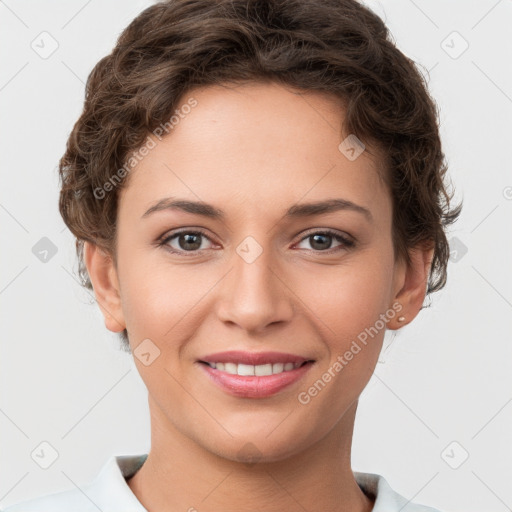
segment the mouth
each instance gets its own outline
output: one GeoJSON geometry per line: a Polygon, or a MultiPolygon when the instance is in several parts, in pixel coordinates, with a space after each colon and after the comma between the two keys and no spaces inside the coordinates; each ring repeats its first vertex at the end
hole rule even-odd
{"type": "Polygon", "coordinates": [[[233,396],[247,398],[264,398],[273,395],[297,382],[302,379],[314,364],[316,360],[291,354],[272,352],[261,353],[234,351],[209,355],[197,361],[211,381],[227,393],[233,396]]]}
{"type": "Polygon", "coordinates": [[[198,361],[201,363],[208,366],[213,369],[233,375],[246,376],[265,376],[276,375],[294,370],[314,361],[315,360],[306,360],[302,362],[297,362],[273,363],[269,362],[263,364],[255,365],[231,362],[216,362],[198,361]]]}

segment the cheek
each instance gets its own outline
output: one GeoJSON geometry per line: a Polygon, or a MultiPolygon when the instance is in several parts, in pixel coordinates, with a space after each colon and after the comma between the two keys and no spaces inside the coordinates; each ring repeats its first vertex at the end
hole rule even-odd
{"type": "Polygon", "coordinates": [[[193,265],[168,265],[160,258],[158,265],[133,258],[123,266],[122,283],[122,306],[128,331],[134,342],[147,338],[153,339],[161,346],[165,341],[184,335],[189,324],[188,319],[193,317],[193,311],[208,292],[215,284],[218,279],[212,272],[204,272],[197,270],[193,270],[193,265]]]}
{"type": "Polygon", "coordinates": [[[385,331],[385,323],[380,316],[388,311],[389,291],[391,286],[393,261],[392,254],[387,258],[385,249],[376,257],[360,258],[356,264],[329,271],[329,280],[316,271],[315,282],[317,286],[302,290],[303,297],[308,297],[307,306],[316,314],[308,316],[315,321],[315,331],[320,333],[329,356],[323,360],[317,374],[302,388],[299,402],[307,406],[312,418],[322,418],[317,426],[320,431],[337,422],[361,393],[371,377],[379,356],[385,331]]]}
{"type": "Polygon", "coordinates": [[[392,255],[384,250],[382,252],[374,251],[370,254],[357,256],[350,262],[345,265],[326,267],[318,267],[300,275],[297,279],[295,289],[297,294],[307,306],[310,312],[309,316],[318,320],[318,325],[328,338],[341,339],[353,338],[366,328],[374,325],[380,314],[384,313],[391,305],[389,301],[393,275],[393,266],[392,255]]]}
{"type": "Polygon", "coordinates": [[[131,341],[136,344],[145,338],[159,338],[172,326],[173,314],[173,308],[180,308],[183,304],[181,289],[180,272],[163,272],[159,266],[150,264],[146,254],[145,258],[136,251],[127,251],[123,252],[120,246],[119,255],[119,269],[121,285],[121,299],[123,312],[131,341]]]}

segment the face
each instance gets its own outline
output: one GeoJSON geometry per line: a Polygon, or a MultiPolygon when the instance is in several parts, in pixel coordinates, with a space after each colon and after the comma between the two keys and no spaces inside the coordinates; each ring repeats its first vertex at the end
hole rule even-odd
{"type": "MultiPolygon", "coordinates": [[[[399,296],[407,284],[407,269],[395,260],[392,242],[392,206],[390,193],[378,174],[377,163],[365,150],[354,160],[352,151],[342,152],[338,145],[350,134],[341,132],[343,109],[335,98],[311,92],[301,94],[275,84],[254,83],[233,88],[210,87],[193,90],[181,103],[193,98],[197,103],[183,114],[168,136],[163,137],[136,166],[119,197],[117,267],[110,272],[113,292],[106,290],[102,297],[107,327],[116,332],[127,327],[136,366],[148,389],[153,428],[170,435],[180,435],[212,453],[237,461],[248,442],[264,460],[279,460],[312,446],[334,430],[346,427],[344,420],[370,378],[379,355],[384,334],[383,319],[394,325],[399,314],[396,309],[407,305],[407,298],[399,296]],[[233,377],[222,365],[214,369],[204,359],[226,363],[227,356],[214,355],[229,350],[254,354],[269,353],[255,365],[236,366],[235,372],[277,372],[272,376],[233,377]],[[310,361],[299,368],[278,373],[285,361],[310,361]],[[304,208],[309,203],[325,203],[323,208],[304,208]],[[182,201],[181,205],[169,206],[169,201],[182,201]],[[211,206],[200,209],[193,201],[211,206]],[[275,353],[287,354],[282,361],[275,353]]],[[[91,251],[87,262],[97,293],[101,287],[91,251]]]]}

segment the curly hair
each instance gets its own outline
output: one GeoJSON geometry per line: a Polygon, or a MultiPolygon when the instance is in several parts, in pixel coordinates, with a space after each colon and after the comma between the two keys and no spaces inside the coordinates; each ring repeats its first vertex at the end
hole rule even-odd
{"type": "MultiPolygon", "coordinates": [[[[118,193],[127,183],[126,162],[153,130],[167,122],[183,97],[195,87],[255,81],[271,81],[306,91],[317,91],[335,95],[345,107],[345,129],[360,139],[374,144],[383,153],[393,208],[393,244],[397,255],[409,263],[408,249],[424,242],[434,249],[426,295],[442,288],[446,282],[449,254],[446,227],[458,218],[462,205],[451,207],[453,195],[448,193],[445,178],[447,166],[440,142],[437,106],[429,94],[425,80],[413,61],[398,50],[384,22],[371,10],[354,0],[167,0],[146,8],[123,31],[111,53],[97,63],[87,79],[84,108],[68,139],[65,153],[58,164],[61,183],[59,209],[65,223],[76,238],[76,248],[82,285],[93,290],[83,258],[84,240],[95,244],[116,260],[116,226],[118,193]]],[[[122,348],[130,351],[126,328],[120,335],[122,348]]]]}

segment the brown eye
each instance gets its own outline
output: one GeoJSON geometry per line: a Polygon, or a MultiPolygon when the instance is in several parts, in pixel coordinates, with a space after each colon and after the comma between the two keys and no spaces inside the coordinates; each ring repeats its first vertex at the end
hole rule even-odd
{"type": "Polygon", "coordinates": [[[302,239],[300,243],[307,241],[314,252],[318,252],[327,251],[332,252],[337,250],[349,248],[354,246],[354,242],[347,237],[343,236],[339,233],[327,230],[329,231],[318,231],[309,234],[302,239]],[[333,240],[339,242],[339,245],[332,248],[333,240]]]}
{"type": "Polygon", "coordinates": [[[204,240],[211,241],[205,234],[199,231],[180,231],[164,238],[160,244],[160,245],[165,247],[172,252],[177,253],[192,253],[207,249],[203,244],[204,240]]]}
{"type": "Polygon", "coordinates": [[[315,234],[309,236],[310,242],[312,247],[317,250],[323,250],[328,249],[331,247],[333,240],[333,236],[326,234],[315,234]]]}

